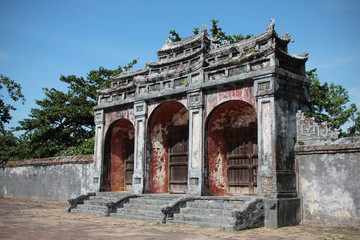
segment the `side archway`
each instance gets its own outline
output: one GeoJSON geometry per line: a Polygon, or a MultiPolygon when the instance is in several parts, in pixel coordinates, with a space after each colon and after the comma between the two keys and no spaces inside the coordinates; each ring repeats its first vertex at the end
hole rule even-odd
{"type": "Polygon", "coordinates": [[[237,100],[232,100],[224,103],[215,108],[208,117],[206,124],[205,168],[206,174],[205,173],[207,183],[206,190],[209,195],[230,195],[253,194],[257,193],[257,156],[258,152],[257,145],[257,117],[256,112],[252,106],[245,102],[237,100]]]}
{"type": "Polygon", "coordinates": [[[149,189],[151,193],[187,193],[188,169],[188,142],[189,116],[187,108],[181,103],[174,101],[169,101],[162,104],[155,109],[148,123],[149,125],[149,143],[152,143],[149,147],[150,154],[149,179],[149,189]]]}
{"type": "Polygon", "coordinates": [[[114,122],[109,128],[105,137],[104,160],[102,170],[102,178],[101,191],[130,191],[132,186],[132,177],[134,165],[134,126],[129,120],[125,119],[121,119],[114,122]]]}

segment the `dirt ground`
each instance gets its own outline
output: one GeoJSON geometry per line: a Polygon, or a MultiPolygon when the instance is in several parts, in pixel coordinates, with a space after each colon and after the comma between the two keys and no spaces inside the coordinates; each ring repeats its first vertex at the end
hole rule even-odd
{"type": "Polygon", "coordinates": [[[0,199],[0,239],[59,239],[63,240],[78,239],[154,239],[158,240],[169,239],[260,239],[360,239],[360,231],[309,226],[300,226],[275,229],[259,228],[257,229],[234,232],[208,228],[200,228],[177,225],[166,225],[158,223],[122,219],[118,218],[93,216],[85,214],[65,213],[66,203],[48,202],[41,202],[7,199],[0,199]]]}

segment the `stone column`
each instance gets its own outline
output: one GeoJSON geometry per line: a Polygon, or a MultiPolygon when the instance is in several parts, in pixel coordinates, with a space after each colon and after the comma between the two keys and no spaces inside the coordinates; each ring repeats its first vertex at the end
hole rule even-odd
{"type": "Polygon", "coordinates": [[[300,200],[297,196],[295,162],[294,147],[296,139],[296,112],[300,109],[306,109],[306,103],[308,98],[306,88],[306,79],[298,75],[288,76],[281,76],[281,72],[276,74],[270,74],[254,80],[254,85],[258,106],[258,151],[259,155],[258,170],[258,193],[259,197],[264,197],[265,215],[265,226],[274,228],[300,224],[300,200]]]}
{"type": "Polygon", "coordinates": [[[132,193],[143,193],[144,189],[144,178],[145,146],[145,141],[146,133],[145,135],[146,127],[146,118],[147,108],[146,104],[143,100],[142,102],[136,102],[134,105],[135,125],[134,158],[134,171],[132,181],[132,193]]]}
{"type": "Polygon", "coordinates": [[[203,186],[203,175],[202,171],[203,167],[203,125],[202,127],[203,119],[203,95],[200,89],[194,91],[188,92],[188,98],[189,120],[189,142],[188,165],[188,194],[201,195],[203,186]]]}
{"type": "Polygon", "coordinates": [[[99,110],[95,112],[95,133],[94,154],[93,170],[92,187],[92,191],[99,191],[100,189],[100,178],[102,170],[103,155],[104,131],[104,110],[99,110]]]}

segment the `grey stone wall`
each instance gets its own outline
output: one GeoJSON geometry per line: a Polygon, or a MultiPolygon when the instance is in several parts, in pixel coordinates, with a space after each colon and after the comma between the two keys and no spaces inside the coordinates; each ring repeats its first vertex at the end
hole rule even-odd
{"type": "Polygon", "coordinates": [[[0,168],[0,197],[9,198],[35,200],[58,201],[64,202],[68,199],[89,192],[93,188],[92,169],[93,155],[87,155],[85,156],[81,156],[65,157],[45,159],[39,159],[27,160],[19,162],[12,162],[0,168]]]}
{"type": "Polygon", "coordinates": [[[298,191],[301,199],[302,217],[302,223],[309,224],[321,224],[333,226],[345,226],[359,228],[360,226],[360,138],[337,138],[338,134],[328,129],[326,125],[320,125],[316,123],[314,119],[306,118],[300,111],[297,116],[298,134],[297,143],[295,149],[298,177],[298,191]]]}

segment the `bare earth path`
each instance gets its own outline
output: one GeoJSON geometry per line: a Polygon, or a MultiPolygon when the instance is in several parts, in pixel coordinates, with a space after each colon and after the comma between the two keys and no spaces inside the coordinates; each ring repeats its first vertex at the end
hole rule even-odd
{"type": "Polygon", "coordinates": [[[237,232],[233,232],[216,229],[206,228],[199,228],[176,225],[165,225],[157,223],[142,221],[128,220],[117,218],[101,217],[83,214],[73,214],[65,212],[66,204],[53,202],[39,202],[19,200],[4,199],[0,199],[0,239],[61,239],[67,240],[74,239],[152,239],[156,240],[171,239],[239,239],[349,239],[360,239],[360,232],[353,230],[346,230],[334,228],[328,228],[304,226],[289,227],[274,230],[274,229],[261,228],[237,232]]]}

